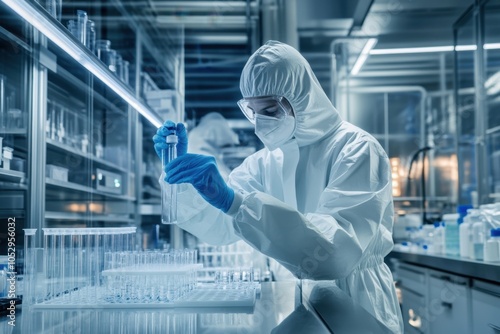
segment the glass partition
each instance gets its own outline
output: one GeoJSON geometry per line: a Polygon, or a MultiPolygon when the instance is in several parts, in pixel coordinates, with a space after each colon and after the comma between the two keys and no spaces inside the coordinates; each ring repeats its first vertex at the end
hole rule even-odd
{"type": "MultiPolygon", "coordinates": [[[[474,142],[475,134],[475,121],[476,103],[474,55],[474,50],[464,50],[459,52],[455,52],[455,95],[456,99],[458,144],[459,178],[459,204],[473,204],[473,197],[477,192],[475,152],[475,146],[474,142]]],[[[455,45],[475,45],[475,18],[471,12],[457,24],[455,31],[455,45]]]]}

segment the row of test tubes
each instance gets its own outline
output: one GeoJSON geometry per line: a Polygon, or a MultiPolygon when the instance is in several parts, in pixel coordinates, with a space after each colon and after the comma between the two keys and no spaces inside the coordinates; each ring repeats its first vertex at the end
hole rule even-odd
{"type": "Polygon", "coordinates": [[[195,289],[197,282],[197,270],[202,266],[197,263],[197,250],[185,250],[130,252],[111,252],[105,254],[105,269],[103,273],[105,290],[105,302],[110,303],[162,303],[175,301],[195,289]]]}
{"type": "Polygon", "coordinates": [[[115,50],[111,49],[111,40],[96,40],[96,30],[95,23],[91,20],[88,19],[87,12],[82,10],[76,10],[76,18],[68,21],[67,27],[71,34],[77,39],[101,60],[108,68],[112,72],[122,81],[129,85],[129,67],[130,65],[128,61],[123,59],[121,55],[115,50]]]}
{"type": "Polygon", "coordinates": [[[53,310],[50,312],[34,312],[27,316],[22,316],[21,333],[42,333],[46,334],[77,333],[107,334],[111,333],[116,334],[135,334],[174,333],[191,334],[198,333],[198,319],[199,315],[195,313],[173,313],[162,310],[135,309],[131,310],[105,310],[101,309],[95,310],[87,310],[83,309],[78,311],[78,316],[75,316],[75,310],[53,310]]]}
{"type": "MultiPolygon", "coordinates": [[[[104,256],[106,252],[130,251],[135,243],[136,227],[126,227],[122,228],[43,228],[43,266],[40,276],[35,269],[28,267],[25,288],[28,293],[26,298],[33,303],[68,304],[82,304],[95,302],[101,294],[103,280],[102,273],[104,269],[104,256]]],[[[37,231],[25,230],[26,255],[32,260],[26,263],[30,265],[34,264],[32,245],[37,231]]]]}
{"type": "Polygon", "coordinates": [[[222,268],[214,271],[214,280],[215,288],[224,290],[233,289],[239,290],[254,289],[256,285],[258,285],[260,281],[260,269],[251,267],[241,268],[222,268]]]}

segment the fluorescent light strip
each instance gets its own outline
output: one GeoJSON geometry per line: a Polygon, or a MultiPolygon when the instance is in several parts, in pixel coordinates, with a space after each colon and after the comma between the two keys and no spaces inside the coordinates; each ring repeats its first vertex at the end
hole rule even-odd
{"type": "Polygon", "coordinates": [[[100,67],[88,56],[83,52],[77,52],[81,46],[71,39],[63,32],[58,29],[51,29],[52,23],[27,2],[24,0],[1,0],[8,6],[27,21],[54,43],[57,45],[76,61],[78,62],[122,98],[137,111],[156,127],[162,126],[162,121],[156,117],[156,115],[135,98],[130,92],[117,82],[112,73],[104,70],[100,67]]]}
{"type": "MultiPolygon", "coordinates": [[[[403,48],[381,49],[375,49],[370,51],[370,55],[378,55],[401,54],[428,53],[439,52],[463,51],[475,51],[478,47],[475,45],[457,45],[456,47],[452,46],[421,47],[403,48]]],[[[489,50],[496,49],[500,49],[500,43],[488,43],[484,45],[484,49],[489,50]]]]}
{"type": "Polygon", "coordinates": [[[356,61],[350,73],[352,76],[357,75],[368,57],[371,51],[377,42],[378,40],[375,38],[370,38],[366,43],[356,61]]]}

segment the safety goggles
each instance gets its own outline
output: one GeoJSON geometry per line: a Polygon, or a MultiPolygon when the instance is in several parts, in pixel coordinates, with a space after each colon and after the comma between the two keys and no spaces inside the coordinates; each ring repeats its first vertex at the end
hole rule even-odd
{"type": "Polygon", "coordinates": [[[258,97],[244,98],[236,102],[244,114],[252,124],[255,124],[255,121],[259,114],[260,115],[270,117],[278,119],[283,119],[293,114],[291,108],[284,105],[282,96],[267,96],[263,97],[258,97]]]}

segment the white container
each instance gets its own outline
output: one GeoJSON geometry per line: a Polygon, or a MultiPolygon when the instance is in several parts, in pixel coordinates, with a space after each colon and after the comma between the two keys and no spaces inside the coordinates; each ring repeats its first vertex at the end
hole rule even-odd
{"type": "Polygon", "coordinates": [[[68,182],[68,169],[66,168],[48,164],[46,167],[46,176],[54,180],[62,181],[64,182],[68,182]]]}
{"type": "Polygon", "coordinates": [[[459,245],[459,229],[458,220],[461,216],[457,213],[453,214],[447,214],[443,215],[443,220],[445,224],[445,251],[446,255],[457,256],[460,254],[459,245]]]}
{"type": "Polygon", "coordinates": [[[485,223],[481,220],[473,223],[472,228],[472,240],[474,252],[473,253],[473,259],[482,261],[484,258],[485,231],[485,223]]]}
{"type": "Polygon", "coordinates": [[[10,170],[10,161],[11,161],[13,157],[13,153],[14,149],[9,147],[4,146],[3,149],[3,168],[7,170],[10,170]]]}
{"type": "Polygon", "coordinates": [[[460,256],[464,258],[471,258],[473,254],[472,251],[473,247],[472,246],[472,225],[470,221],[469,212],[472,210],[468,210],[468,215],[464,218],[463,223],[459,225],[459,240],[460,256]]]}
{"type": "Polygon", "coordinates": [[[490,237],[485,244],[484,249],[484,261],[487,262],[500,262],[500,228],[495,228],[497,229],[491,229],[490,233],[490,237]]]}
{"type": "Polygon", "coordinates": [[[436,223],[434,224],[435,230],[434,228],[433,246],[433,250],[434,254],[441,255],[445,254],[445,237],[444,224],[442,223],[436,223]]]}

